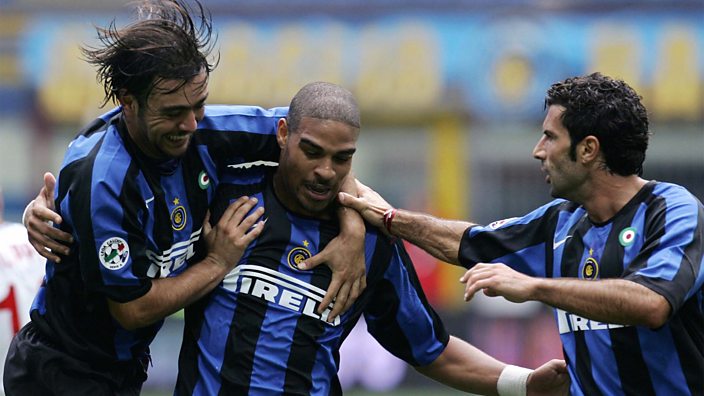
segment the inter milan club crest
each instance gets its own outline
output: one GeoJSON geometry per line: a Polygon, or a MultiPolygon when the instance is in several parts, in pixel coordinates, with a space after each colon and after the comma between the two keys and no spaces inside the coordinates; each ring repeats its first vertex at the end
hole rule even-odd
{"type": "Polygon", "coordinates": [[[118,270],[125,266],[129,257],[129,248],[125,240],[119,237],[112,237],[103,242],[98,253],[101,264],[106,268],[110,270],[118,270]]]}
{"type": "Polygon", "coordinates": [[[200,188],[204,190],[207,189],[210,183],[210,179],[208,175],[205,171],[201,171],[198,177],[198,183],[200,188]]]}
{"type": "Polygon", "coordinates": [[[178,205],[172,210],[171,214],[172,228],[177,231],[181,230],[185,227],[186,223],[186,211],[184,207],[178,203],[180,203],[179,198],[175,198],[173,201],[174,205],[178,205]]]}
{"type": "Polygon", "coordinates": [[[619,235],[619,243],[624,247],[630,246],[634,243],[635,239],[637,233],[635,228],[631,227],[629,227],[622,230],[619,235]]]}
{"type": "Polygon", "coordinates": [[[597,279],[599,270],[599,266],[597,260],[592,257],[588,257],[582,268],[581,274],[583,279],[592,280],[597,279]]]}
{"type": "Polygon", "coordinates": [[[290,250],[288,254],[287,260],[289,267],[295,270],[300,270],[299,265],[301,263],[312,256],[311,252],[306,248],[310,243],[307,241],[303,241],[304,247],[296,247],[290,250]]]}

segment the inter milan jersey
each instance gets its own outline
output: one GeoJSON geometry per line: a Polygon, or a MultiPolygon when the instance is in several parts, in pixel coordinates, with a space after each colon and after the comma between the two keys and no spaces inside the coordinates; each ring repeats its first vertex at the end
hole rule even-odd
{"type": "Polygon", "coordinates": [[[277,159],[279,150],[275,139],[276,121],[287,113],[285,108],[266,110],[255,107],[231,106],[208,106],[186,153],[181,158],[158,162],[143,155],[128,135],[120,107],[106,113],[81,132],[68,148],[58,179],[55,205],[63,220],[59,228],[74,236],[70,255],[58,263],[46,262],[46,281],[34,301],[31,316],[41,334],[67,353],[85,361],[94,362],[97,366],[144,357],[162,321],[133,331],[122,328],[109,314],[107,299],[122,303],[137,299],[149,292],[152,279],[172,276],[182,272],[195,251],[195,243],[201,236],[202,222],[217,185],[220,171],[233,162],[277,159]]]}
{"type": "Polygon", "coordinates": [[[351,308],[332,323],[325,323],[331,306],[321,315],[315,313],[331,280],[331,271],[324,265],[308,271],[298,270],[298,263],[320,252],[339,231],[337,221],[324,221],[295,215],[287,211],[274,195],[270,179],[261,171],[256,174],[243,171],[234,178],[235,184],[221,183],[214,205],[213,220],[217,219],[228,203],[243,195],[256,196],[265,209],[266,222],[262,233],[248,248],[236,267],[212,293],[198,304],[188,308],[176,393],[180,395],[317,395],[342,394],[337,374],[340,346],[361,315],[365,316],[369,331],[387,350],[414,366],[426,365],[434,361],[446,347],[449,337],[440,320],[426,300],[412,265],[401,243],[394,243],[369,226],[366,238],[366,255],[367,288],[351,308]]]}
{"type": "Polygon", "coordinates": [[[571,395],[704,395],[704,323],[703,294],[704,210],[701,203],[682,187],[672,184],[650,181],[609,221],[598,225],[590,221],[583,207],[563,200],[556,200],[523,217],[496,222],[486,227],[475,226],[469,229],[462,239],[459,254],[461,264],[469,268],[478,262],[500,262],[531,276],[556,278],[567,277],[589,280],[623,278],[642,284],[666,298],[672,309],[671,316],[665,325],[657,329],[597,322],[559,309],[554,311],[571,379],[571,395]]]}

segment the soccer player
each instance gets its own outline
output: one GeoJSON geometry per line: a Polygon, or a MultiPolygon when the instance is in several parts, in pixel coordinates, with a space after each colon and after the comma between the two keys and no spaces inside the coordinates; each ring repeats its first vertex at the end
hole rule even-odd
{"type": "Polygon", "coordinates": [[[231,169],[223,175],[214,200],[212,221],[218,219],[230,202],[243,195],[256,196],[258,208],[265,208],[266,220],[260,235],[249,247],[237,265],[208,297],[187,308],[184,340],[179,360],[178,395],[274,395],[279,394],[331,395],[342,394],[337,375],[340,345],[363,314],[369,331],[385,348],[429,377],[464,391],[491,394],[499,394],[527,394],[542,395],[559,394],[567,391],[567,376],[564,361],[554,360],[532,372],[503,364],[457,338],[448,335],[439,318],[425,298],[412,264],[402,245],[370,227],[366,235],[367,287],[351,308],[330,324],[312,310],[331,281],[329,268],[303,270],[297,264],[320,250],[340,231],[334,212],[337,194],[351,168],[360,129],[359,109],[350,92],[334,84],[319,82],[306,85],[292,99],[288,116],[278,121],[277,138],[281,151],[278,168],[259,167],[231,169]]]}
{"type": "MultiPolygon", "coordinates": [[[[33,394],[138,394],[146,377],[150,344],[166,317],[206,294],[229,272],[248,244],[261,231],[261,209],[245,216],[256,200],[243,197],[234,202],[212,229],[204,219],[221,173],[228,166],[278,158],[279,149],[275,137],[276,120],[285,115],[287,110],[237,106],[204,107],[208,94],[208,77],[214,66],[208,60],[211,43],[211,19],[198,2],[194,21],[186,4],[172,1],[144,1],[138,12],[144,18],[120,30],[113,26],[98,30],[103,47],[84,50],[89,62],[98,66],[107,101],[114,100],[121,104],[87,126],[69,146],[57,181],[56,214],[51,217],[73,241],[69,253],[58,263],[47,261],[46,280],[32,305],[31,320],[14,338],[5,364],[4,383],[8,394],[28,395],[33,394]]],[[[339,249],[354,253],[355,243],[346,242],[339,249]]],[[[332,318],[329,307],[324,303],[318,308],[332,318]]],[[[349,268],[348,256],[343,264],[349,268]]]]}
{"type": "Polygon", "coordinates": [[[701,202],[682,186],[640,178],[649,137],[648,118],[640,96],[624,82],[596,73],[586,76],[570,78],[552,85],[547,93],[543,134],[533,151],[551,187],[553,201],[524,216],[481,226],[466,222],[440,219],[424,214],[394,209],[371,189],[360,185],[363,200],[341,194],[342,203],[358,210],[366,220],[425,249],[439,259],[471,268],[460,279],[466,283],[466,300],[479,290],[490,296],[501,295],[514,302],[537,300],[555,307],[555,315],[571,379],[571,395],[704,395],[704,208],[701,202]]]}
{"type": "MultiPolygon", "coordinates": [[[[12,222],[4,221],[3,214],[4,207],[3,202],[2,188],[0,188],[0,361],[4,361],[12,338],[29,319],[29,311],[34,297],[42,281],[44,273],[43,265],[45,260],[38,254],[28,242],[26,230],[21,224],[12,222]]],[[[0,383],[2,379],[2,372],[0,372],[0,383]]],[[[1,388],[0,394],[4,394],[1,388]]]]}

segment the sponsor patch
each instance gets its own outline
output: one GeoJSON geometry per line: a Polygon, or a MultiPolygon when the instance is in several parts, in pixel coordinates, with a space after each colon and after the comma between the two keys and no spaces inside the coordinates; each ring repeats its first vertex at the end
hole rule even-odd
{"type": "Polygon", "coordinates": [[[126,241],[119,237],[112,237],[103,242],[98,253],[101,264],[106,268],[110,270],[118,270],[125,266],[129,257],[129,247],[126,241]]]}

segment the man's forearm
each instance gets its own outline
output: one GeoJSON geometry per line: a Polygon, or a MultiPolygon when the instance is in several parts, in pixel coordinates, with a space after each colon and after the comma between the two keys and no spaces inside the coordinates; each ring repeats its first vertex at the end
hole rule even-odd
{"type": "Polygon", "coordinates": [[[109,301],[110,312],[121,325],[129,330],[146,326],[156,322],[177,311],[189,305],[205,295],[221,282],[226,273],[224,267],[211,262],[207,258],[197,264],[192,265],[185,271],[177,276],[152,280],[152,288],[143,296],[127,303],[120,303],[109,301]]]}
{"type": "Polygon", "coordinates": [[[430,365],[415,368],[420,373],[446,385],[463,391],[489,395],[497,395],[496,383],[505,365],[473,346],[451,335],[448,345],[441,355],[430,365]]]}
{"type": "Polygon", "coordinates": [[[669,316],[670,306],[665,298],[644,286],[629,280],[619,279],[609,279],[593,281],[560,278],[562,279],[540,279],[533,293],[534,299],[576,315],[603,323],[631,325],[642,325],[654,328],[662,326],[669,316]]]}
{"type": "Polygon", "coordinates": [[[461,239],[466,229],[474,224],[460,221],[442,219],[426,214],[398,209],[389,224],[389,230],[392,234],[408,241],[426,251],[438,259],[453,264],[459,264],[458,254],[461,239]]]}

